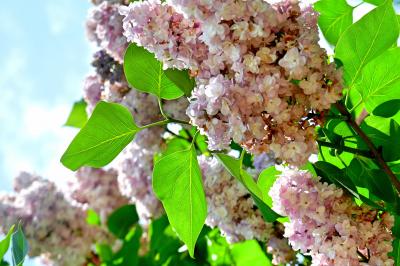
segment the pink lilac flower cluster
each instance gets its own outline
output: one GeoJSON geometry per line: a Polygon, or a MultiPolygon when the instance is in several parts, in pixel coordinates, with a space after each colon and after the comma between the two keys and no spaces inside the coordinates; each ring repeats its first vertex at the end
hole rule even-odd
{"type": "Polygon", "coordinates": [[[116,3],[111,3],[107,1],[103,1],[102,3],[97,6],[95,6],[89,11],[89,15],[86,23],[87,33],[89,40],[97,43],[97,45],[104,49],[119,62],[123,62],[124,53],[128,45],[126,39],[123,35],[122,20],[123,17],[119,14],[118,9],[121,5],[116,3]]]}
{"type": "Polygon", "coordinates": [[[303,253],[311,255],[313,265],[393,265],[394,261],[387,254],[392,251],[392,242],[393,238],[390,231],[394,224],[394,219],[389,213],[381,213],[365,205],[357,206],[353,200],[339,188],[332,184],[322,183],[319,177],[313,177],[309,172],[290,169],[286,169],[271,189],[269,193],[273,200],[273,208],[277,213],[289,217],[290,222],[285,223],[285,234],[294,250],[299,250],[303,253]]]}
{"type": "Polygon", "coordinates": [[[275,157],[296,165],[305,163],[311,153],[316,151],[314,128],[323,121],[321,117],[331,104],[340,99],[342,85],[341,72],[336,70],[334,64],[327,63],[326,51],[318,46],[318,32],[316,24],[316,14],[309,8],[302,11],[295,1],[284,1],[278,4],[271,5],[261,0],[240,1],[232,0],[225,1],[193,0],[170,0],[165,3],[154,0],[131,3],[128,7],[124,6],[119,9],[124,18],[124,33],[128,41],[137,43],[154,53],[156,57],[164,63],[164,67],[189,68],[196,79],[197,86],[192,94],[191,103],[187,112],[191,119],[208,137],[210,149],[226,149],[232,139],[253,153],[272,152],[275,157]]]}
{"type": "Polygon", "coordinates": [[[221,163],[215,158],[210,158],[203,156],[198,157],[200,167],[203,175],[203,183],[208,206],[208,215],[205,223],[211,227],[218,227],[223,235],[225,236],[228,242],[236,242],[244,240],[255,239],[262,241],[266,241],[273,230],[272,224],[264,222],[261,212],[256,208],[255,204],[246,188],[227,172],[221,163]]]}
{"type": "Polygon", "coordinates": [[[15,179],[15,191],[18,193],[0,193],[0,229],[4,234],[12,225],[21,221],[23,226],[24,232],[29,243],[29,255],[33,257],[40,256],[48,265],[69,266],[83,265],[91,256],[92,245],[95,241],[109,243],[112,238],[107,232],[98,227],[92,227],[86,224],[86,214],[81,205],[68,201],[62,192],[56,188],[55,184],[38,176],[33,175],[26,173],[22,173],[15,179]]]}
{"type": "Polygon", "coordinates": [[[74,179],[69,184],[69,188],[68,193],[70,198],[84,206],[85,209],[91,209],[100,215],[101,221],[105,222],[110,214],[116,209],[124,205],[128,204],[128,200],[126,197],[122,196],[119,190],[117,178],[117,173],[114,169],[107,170],[85,167],[78,170],[74,179]]]}

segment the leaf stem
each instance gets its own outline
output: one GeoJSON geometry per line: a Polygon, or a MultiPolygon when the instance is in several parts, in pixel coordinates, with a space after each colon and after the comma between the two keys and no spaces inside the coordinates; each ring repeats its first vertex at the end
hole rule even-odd
{"type": "Polygon", "coordinates": [[[175,123],[187,125],[190,125],[190,123],[186,121],[171,118],[167,118],[167,119],[155,122],[141,127],[141,129],[144,129],[153,127],[157,126],[161,126],[165,125],[169,123],[175,123]]]}
{"type": "Polygon", "coordinates": [[[169,122],[166,123],[176,123],[181,124],[190,125],[190,122],[177,119],[172,118],[170,117],[164,112],[163,107],[162,99],[160,98],[158,98],[158,102],[161,115],[166,119],[164,121],[168,120],[169,122]]]}
{"type": "Polygon", "coordinates": [[[318,144],[321,146],[332,148],[338,150],[343,150],[343,151],[358,155],[360,155],[369,158],[374,158],[374,155],[369,151],[360,150],[355,148],[348,147],[343,145],[337,145],[337,144],[321,140],[317,140],[318,144]]]}
{"type": "Polygon", "coordinates": [[[347,122],[355,131],[358,134],[368,147],[374,158],[378,164],[389,177],[392,183],[395,187],[398,193],[400,193],[400,182],[387,164],[384,160],[382,155],[380,151],[376,148],[372,141],[369,138],[362,130],[352,117],[350,113],[346,108],[346,107],[339,103],[336,103],[335,106],[339,111],[342,115],[348,117],[347,122]]]}
{"type": "Polygon", "coordinates": [[[158,102],[161,115],[166,119],[170,119],[169,118],[165,113],[163,109],[163,104],[161,98],[158,98],[158,102]]]}
{"type": "Polygon", "coordinates": [[[155,122],[141,127],[141,129],[144,129],[153,127],[158,126],[162,126],[167,124],[171,121],[169,119],[165,119],[165,120],[155,122]]]}

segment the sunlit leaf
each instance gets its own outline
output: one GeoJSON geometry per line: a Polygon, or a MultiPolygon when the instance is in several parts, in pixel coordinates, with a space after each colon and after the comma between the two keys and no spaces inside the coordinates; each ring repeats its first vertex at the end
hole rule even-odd
{"type": "Polygon", "coordinates": [[[121,105],[113,103],[107,103],[100,101],[97,105],[90,118],[86,124],[75,137],[61,158],[63,165],[72,170],[76,170],[80,167],[85,165],[98,168],[106,165],[112,161],[133,139],[135,135],[140,129],[135,123],[131,114],[127,108],[121,105]]]}
{"type": "Polygon", "coordinates": [[[160,98],[170,100],[181,97],[184,93],[175,83],[168,78],[163,69],[162,63],[157,60],[154,55],[145,49],[134,44],[130,44],[126,51],[124,59],[124,69],[127,80],[132,87],[143,92],[150,93],[160,98]]]}
{"type": "Polygon", "coordinates": [[[176,231],[181,240],[186,244],[190,255],[193,257],[195,244],[204,224],[207,214],[207,206],[202,181],[201,172],[198,164],[196,152],[192,144],[189,149],[173,153],[162,158],[155,163],[153,174],[153,188],[157,197],[162,203],[166,212],[171,225],[176,231]]]}

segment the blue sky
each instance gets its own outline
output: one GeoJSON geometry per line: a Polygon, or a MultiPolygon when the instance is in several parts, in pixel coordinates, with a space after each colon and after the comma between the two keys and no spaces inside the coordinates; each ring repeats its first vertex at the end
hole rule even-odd
{"type": "Polygon", "coordinates": [[[27,170],[34,171],[52,179],[61,180],[61,176],[49,176],[53,174],[68,175],[58,162],[60,153],[75,132],[74,130],[62,127],[73,101],[81,98],[81,86],[83,77],[90,69],[90,47],[85,38],[84,23],[87,11],[90,5],[88,1],[76,0],[57,0],[23,1],[3,0],[0,10],[0,34],[1,38],[0,49],[0,151],[0,187],[7,190],[11,188],[11,179],[21,170],[27,170]]]}
{"type": "MultiPolygon", "coordinates": [[[[81,98],[82,79],[90,70],[91,49],[85,37],[84,24],[87,12],[90,5],[89,1],[81,0],[52,0],[26,1],[2,0],[0,11],[0,149],[0,190],[12,190],[12,179],[21,169],[35,172],[58,183],[63,183],[72,174],[60,165],[59,160],[60,156],[76,132],[74,129],[62,127],[73,102],[81,98]]],[[[35,265],[32,261],[24,265],[35,265]]]]}

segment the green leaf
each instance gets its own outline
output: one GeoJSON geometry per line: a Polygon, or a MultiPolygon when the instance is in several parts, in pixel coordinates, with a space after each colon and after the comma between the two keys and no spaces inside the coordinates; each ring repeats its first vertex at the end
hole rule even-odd
{"type": "Polygon", "coordinates": [[[169,223],[167,216],[162,216],[162,217],[153,221],[150,226],[149,230],[150,246],[150,250],[147,256],[149,260],[151,260],[154,265],[163,265],[170,258],[178,253],[178,249],[181,247],[181,243],[176,234],[169,223]]]}
{"type": "Polygon", "coordinates": [[[228,155],[220,153],[215,155],[230,174],[238,180],[244,185],[251,195],[255,203],[261,212],[264,218],[268,222],[274,222],[277,218],[281,217],[268,206],[263,200],[263,195],[262,191],[254,180],[252,176],[248,173],[244,171],[242,166],[243,164],[244,153],[242,151],[242,155],[240,159],[235,159],[228,155]]]}
{"type": "Polygon", "coordinates": [[[173,153],[162,158],[155,163],[153,174],[153,188],[156,195],[163,204],[170,222],[180,238],[187,246],[190,256],[193,257],[195,244],[204,224],[207,214],[207,206],[202,181],[201,172],[199,167],[195,148],[191,145],[189,149],[173,153]]]}
{"type": "Polygon", "coordinates": [[[390,180],[384,171],[380,169],[369,169],[368,165],[359,158],[354,158],[349,166],[346,170],[347,175],[352,178],[352,179],[358,186],[367,188],[369,191],[385,201],[391,203],[395,202],[395,194],[390,180]]]}
{"type": "MultiPolygon", "coordinates": [[[[384,160],[388,162],[392,162],[400,159],[400,126],[395,120],[391,119],[377,119],[377,117],[369,117],[361,124],[361,128],[366,134],[377,148],[381,147],[384,160]]],[[[357,146],[361,149],[368,149],[367,145],[361,140],[357,146]]]]}
{"type": "Polygon", "coordinates": [[[336,57],[340,59],[344,65],[344,77],[348,86],[351,87],[361,74],[363,67],[374,58],[392,46],[397,40],[399,32],[396,15],[392,6],[392,1],[387,0],[384,5],[379,6],[352,25],[345,31],[338,41],[336,48],[336,57]]]}
{"type": "Polygon", "coordinates": [[[261,190],[263,197],[263,201],[270,207],[272,207],[272,199],[268,194],[270,189],[276,181],[277,177],[281,172],[277,170],[276,170],[275,166],[271,166],[260,173],[257,184],[258,184],[258,186],[261,190]]]}
{"type": "Polygon", "coordinates": [[[96,244],[96,252],[99,256],[101,260],[101,262],[108,262],[112,261],[113,257],[113,253],[111,248],[109,245],[105,244],[96,244]]]}
{"type": "Polygon", "coordinates": [[[356,187],[352,181],[344,172],[344,171],[331,164],[327,162],[317,161],[314,165],[316,171],[319,176],[325,178],[325,180],[329,180],[333,183],[337,185],[338,187],[342,187],[352,194],[357,197],[359,197],[359,195],[356,187]]]}
{"type": "Polygon", "coordinates": [[[138,253],[140,246],[140,241],[143,230],[138,226],[134,226],[136,227],[131,228],[127,235],[125,237],[122,248],[114,255],[113,260],[113,265],[118,266],[139,266],[139,257],[138,253]]]}
{"type": "Polygon", "coordinates": [[[381,4],[385,3],[385,0],[363,0],[364,2],[376,5],[377,6],[381,5],[381,4]]]}
{"type": "Polygon", "coordinates": [[[8,232],[5,238],[4,239],[0,241],[0,262],[4,257],[4,256],[8,250],[10,245],[11,236],[14,230],[15,226],[13,225],[8,232]]]}
{"type": "Polygon", "coordinates": [[[112,161],[133,139],[136,133],[141,130],[135,123],[131,114],[127,108],[121,105],[113,103],[107,103],[101,101],[96,106],[90,118],[86,124],[75,137],[61,158],[63,165],[70,169],[75,171],[82,166],[86,165],[98,168],[106,165],[112,161]]]}
{"type": "Polygon", "coordinates": [[[318,24],[320,27],[326,39],[332,44],[336,44],[339,38],[348,27],[352,25],[353,19],[352,15],[353,7],[347,4],[346,0],[322,0],[314,3],[314,9],[320,13],[318,20],[318,24]]]}
{"type": "Polygon", "coordinates": [[[393,252],[392,250],[391,255],[393,256],[395,263],[394,265],[396,266],[400,266],[400,239],[395,239],[392,244],[393,248],[393,252]]]}
{"type": "Polygon", "coordinates": [[[28,247],[28,243],[24,234],[21,227],[21,224],[19,224],[17,229],[12,235],[11,239],[12,247],[11,245],[11,250],[13,265],[16,266],[21,266],[23,263],[27,254],[29,249],[28,247]]]}
{"type": "Polygon", "coordinates": [[[176,99],[180,97],[185,93],[172,81],[168,78],[163,69],[162,63],[157,60],[154,55],[145,49],[134,44],[130,44],[126,51],[124,59],[124,70],[127,80],[131,86],[140,91],[152,94],[160,98],[168,100],[176,99]]]}
{"type": "Polygon", "coordinates": [[[389,118],[394,116],[399,112],[400,108],[400,100],[398,99],[396,100],[390,100],[383,103],[378,106],[373,110],[372,114],[376,116],[384,117],[385,118],[389,118]]]}
{"type": "Polygon", "coordinates": [[[87,224],[96,226],[101,225],[101,220],[98,214],[92,209],[88,209],[87,211],[87,215],[86,220],[87,224]]]}
{"type": "Polygon", "coordinates": [[[77,128],[81,128],[84,126],[88,119],[87,113],[86,110],[87,104],[82,98],[82,100],[75,102],[67,120],[67,121],[64,126],[68,126],[77,128]]]}
{"type": "Polygon", "coordinates": [[[164,72],[167,77],[183,92],[184,92],[185,96],[190,97],[191,93],[195,86],[195,81],[191,76],[190,78],[189,72],[188,70],[168,69],[164,71],[164,72]]]}
{"type": "Polygon", "coordinates": [[[365,66],[361,73],[360,79],[357,81],[356,88],[360,93],[366,108],[369,113],[373,112],[376,107],[389,100],[400,100],[400,48],[393,48],[378,56],[365,66]]]}
{"type": "Polygon", "coordinates": [[[247,189],[257,197],[261,199],[263,198],[263,196],[261,190],[257,185],[252,176],[242,169],[242,158],[240,159],[235,159],[232,157],[228,155],[220,153],[219,152],[216,156],[232,176],[239,180],[247,189]]]}
{"type": "Polygon", "coordinates": [[[236,266],[246,266],[250,265],[255,266],[272,266],[271,262],[261,248],[257,241],[253,240],[243,242],[232,245],[231,249],[231,253],[236,266]]]}
{"type": "Polygon", "coordinates": [[[110,232],[111,232],[117,237],[121,239],[124,239],[134,225],[138,222],[139,218],[134,205],[126,205],[119,208],[109,215],[107,222],[107,225],[110,232]]]}

